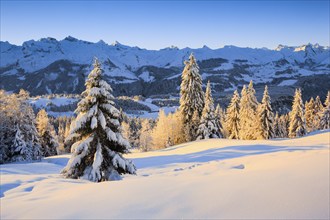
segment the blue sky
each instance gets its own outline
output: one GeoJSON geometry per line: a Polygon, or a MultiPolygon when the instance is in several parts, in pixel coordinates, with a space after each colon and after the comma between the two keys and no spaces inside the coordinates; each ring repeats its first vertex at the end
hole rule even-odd
{"type": "Polygon", "coordinates": [[[329,1],[210,1],[93,1],[5,1],[1,0],[1,40],[20,45],[24,41],[32,39],[38,40],[43,37],[53,37],[60,40],[69,35],[85,40],[95,42],[101,39],[110,44],[116,40],[127,45],[151,49],[158,49],[173,45],[181,48],[186,47],[197,48],[206,45],[212,48],[217,48],[227,45],[233,45],[245,47],[262,47],[275,48],[278,44],[293,45],[300,45],[308,43],[318,43],[322,45],[329,45],[330,32],[329,27],[329,1]]]}

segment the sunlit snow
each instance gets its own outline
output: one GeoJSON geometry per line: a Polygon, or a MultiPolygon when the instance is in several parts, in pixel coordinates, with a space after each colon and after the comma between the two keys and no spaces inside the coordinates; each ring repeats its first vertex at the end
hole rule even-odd
{"type": "Polygon", "coordinates": [[[0,166],[1,178],[1,219],[57,219],[144,218],[201,218],[248,219],[267,218],[276,219],[280,218],[291,219],[329,219],[329,140],[330,130],[314,133],[304,137],[295,139],[281,139],[257,141],[247,141],[220,139],[215,139],[186,143],[162,150],[144,153],[133,153],[125,156],[132,159],[138,169],[137,176],[126,175],[121,181],[94,183],[82,180],[63,179],[59,173],[69,160],[69,155],[65,155],[46,158],[40,162],[4,164],[0,166]]]}

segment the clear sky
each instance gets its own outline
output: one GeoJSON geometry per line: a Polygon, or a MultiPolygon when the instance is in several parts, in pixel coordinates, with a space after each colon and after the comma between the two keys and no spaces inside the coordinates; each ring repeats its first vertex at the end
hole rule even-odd
{"type": "Polygon", "coordinates": [[[1,0],[1,40],[20,45],[25,41],[32,39],[37,40],[44,37],[53,37],[60,40],[69,35],[81,39],[96,42],[102,39],[109,44],[116,40],[123,44],[150,49],[158,49],[173,45],[181,48],[186,47],[197,48],[206,45],[212,48],[217,48],[227,45],[233,45],[247,47],[262,47],[275,48],[278,44],[293,45],[300,45],[308,43],[317,43],[328,46],[330,37],[329,22],[329,0],[317,1],[318,0],[305,1],[177,1],[76,1],[66,1],[62,0],[52,1],[29,1],[1,0]]]}

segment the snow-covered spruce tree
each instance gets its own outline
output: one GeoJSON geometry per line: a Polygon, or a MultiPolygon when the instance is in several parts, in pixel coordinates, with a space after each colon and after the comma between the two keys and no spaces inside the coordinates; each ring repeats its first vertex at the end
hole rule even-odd
{"type": "Polygon", "coordinates": [[[217,121],[217,125],[219,129],[219,137],[225,137],[224,132],[225,134],[223,126],[225,119],[225,115],[224,111],[220,106],[220,104],[217,104],[215,111],[215,116],[217,121]]]}
{"type": "Polygon", "coordinates": [[[320,125],[320,129],[330,129],[330,91],[328,91],[326,99],[324,103],[325,107],[323,109],[322,114],[321,112],[320,125]]]}
{"type": "Polygon", "coordinates": [[[12,147],[10,148],[15,152],[17,152],[25,155],[30,153],[27,151],[31,150],[27,148],[24,139],[23,135],[22,135],[19,127],[17,124],[16,128],[16,132],[12,147]]]}
{"type": "Polygon", "coordinates": [[[204,106],[201,118],[200,124],[197,131],[197,140],[204,139],[214,138],[218,138],[220,137],[219,126],[218,121],[215,115],[214,103],[213,101],[210,82],[207,83],[207,84],[205,96],[205,106],[204,106]]]}
{"type": "Polygon", "coordinates": [[[291,138],[304,136],[306,133],[306,126],[304,114],[304,107],[301,96],[301,91],[300,89],[296,89],[294,98],[293,103],[292,110],[290,113],[290,117],[289,136],[291,138]]]}
{"type": "Polygon", "coordinates": [[[257,112],[258,123],[257,130],[257,139],[270,139],[274,137],[274,118],[271,106],[270,97],[268,91],[268,87],[266,84],[265,88],[261,104],[259,106],[257,112]]]}
{"type": "Polygon", "coordinates": [[[37,130],[36,128],[35,115],[31,106],[27,100],[29,94],[22,89],[17,96],[19,103],[19,112],[17,112],[18,118],[16,123],[19,127],[22,135],[23,135],[25,143],[26,143],[25,148],[20,148],[20,150],[15,150],[12,156],[11,161],[25,161],[38,160],[42,157],[40,143],[37,130]]]}
{"type": "MultiPolygon", "coordinates": [[[[253,85],[252,88],[246,88],[244,84],[242,91],[241,90],[240,111],[240,131],[239,133],[240,139],[245,140],[251,140],[256,139],[257,120],[256,119],[256,111],[257,105],[256,107],[254,98],[255,100],[253,85]]],[[[249,86],[250,87],[251,86],[251,82],[249,86]]]]}
{"type": "Polygon", "coordinates": [[[59,145],[55,137],[56,136],[54,127],[50,124],[47,112],[43,109],[41,109],[38,113],[36,119],[37,128],[39,135],[39,139],[41,146],[42,155],[45,157],[57,155],[57,149],[59,145]]]}
{"type": "Polygon", "coordinates": [[[230,103],[227,109],[226,116],[226,120],[225,124],[226,130],[228,133],[228,138],[231,139],[239,139],[240,121],[239,115],[240,109],[240,99],[239,94],[237,90],[235,90],[235,91],[232,98],[230,103]]]}
{"type": "Polygon", "coordinates": [[[62,171],[63,175],[68,178],[81,178],[96,182],[111,180],[116,180],[120,179],[120,174],[135,174],[136,170],[134,164],[129,160],[123,158],[122,153],[129,153],[130,143],[122,137],[121,128],[119,121],[120,113],[118,109],[114,106],[112,90],[109,84],[102,80],[103,71],[97,58],[94,63],[94,68],[89,75],[85,84],[86,89],[82,94],[83,99],[79,102],[76,110],[77,118],[71,124],[70,133],[67,139],[73,139],[74,143],[71,148],[72,155],[66,166],[62,171]]]}
{"type": "Polygon", "coordinates": [[[307,131],[310,132],[315,130],[314,125],[314,115],[315,117],[314,112],[315,112],[314,109],[314,101],[313,96],[308,103],[308,101],[305,102],[305,111],[306,127],[307,131]]]}
{"type": "Polygon", "coordinates": [[[314,103],[314,113],[313,126],[315,130],[319,130],[320,129],[320,125],[321,115],[323,111],[324,107],[322,104],[322,103],[319,96],[317,96],[314,103]]]}
{"type": "Polygon", "coordinates": [[[188,142],[194,139],[192,133],[193,133],[191,125],[191,120],[195,111],[197,111],[200,117],[201,117],[204,105],[204,93],[202,89],[202,79],[199,73],[199,68],[196,61],[194,56],[191,54],[188,61],[184,61],[185,67],[182,73],[182,80],[180,90],[180,105],[179,109],[181,114],[182,119],[185,138],[188,142]]]}

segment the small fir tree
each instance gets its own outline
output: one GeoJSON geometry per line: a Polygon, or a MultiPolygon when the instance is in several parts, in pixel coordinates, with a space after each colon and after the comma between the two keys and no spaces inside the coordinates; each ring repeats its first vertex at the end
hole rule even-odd
{"type": "Polygon", "coordinates": [[[263,96],[262,101],[258,109],[257,115],[258,117],[258,125],[257,129],[258,133],[258,139],[270,139],[274,137],[274,123],[273,125],[274,118],[271,106],[270,98],[267,85],[266,84],[263,96]]]}
{"type": "MultiPolygon", "coordinates": [[[[31,155],[31,151],[32,149],[27,148],[27,146],[24,140],[24,138],[22,134],[21,133],[19,126],[17,124],[16,128],[16,132],[12,147],[13,151],[18,154],[21,155],[31,155]]],[[[23,160],[19,160],[23,157],[16,157],[16,160],[13,161],[21,161],[23,160]]]]}
{"type": "Polygon", "coordinates": [[[232,98],[230,103],[227,109],[226,116],[226,120],[225,124],[226,130],[228,133],[228,138],[231,139],[239,139],[240,121],[239,115],[240,109],[240,99],[239,94],[237,90],[235,90],[235,91],[232,98]]]}
{"type": "Polygon", "coordinates": [[[214,104],[211,91],[211,86],[209,81],[207,85],[205,96],[205,105],[203,110],[201,119],[200,124],[198,128],[197,134],[197,138],[198,140],[203,139],[215,138],[219,138],[220,135],[218,122],[216,117],[215,115],[214,104]]]}
{"type": "Polygon", "coordinates": [[[100,64],[96,58],[94,64],[94,68],[89,75],[85,84],[87,89],[82,93],[83,99],[79,102],[76,110],[77,118],[71,123],[70,134],[67,139],[73,139],[74,143],[71,148],[72,155],[68,163],[61,173],[68,178],[81,178],[96,182],[120,179],[120,174],[135,174],[136,170],[132,162],[124,158],[122,154],[129,152],[130,145],[128,141],[122,137],[120,124],[119,120],[120,114],[119,110],[114,106],[112,90],[109,84],[102,79],[102,75],[103,71],[100,64]]]}
{"type": "Polygon", "coordinates": [[[304,107],[301,96],[301,91],[300,89],[296,89],[292,107],[292,111],[290,113],[290,117],[289,136],[291,138],[304,136],[306,133],[306,127],[304,113],[304,107]]]}

